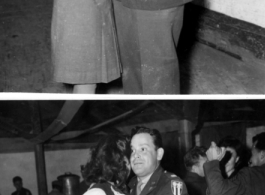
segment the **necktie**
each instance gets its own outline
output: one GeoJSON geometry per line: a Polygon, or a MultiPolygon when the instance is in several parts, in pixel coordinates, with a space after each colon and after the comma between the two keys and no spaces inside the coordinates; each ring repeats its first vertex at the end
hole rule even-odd
{"type": "Polygon", "coordinates": [[[143,185],[142,181],[139,180],[137,186],[136,191],[136,195],[140,195],[142,188],[141,190],[142,183],[143,185]]]}

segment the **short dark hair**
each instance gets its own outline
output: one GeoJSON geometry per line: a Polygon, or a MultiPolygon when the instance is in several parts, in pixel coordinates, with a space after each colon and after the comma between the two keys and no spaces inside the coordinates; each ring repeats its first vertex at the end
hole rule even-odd
{"type": "MultiPolygon", "coordinates": [[[[241,141],[238,139],[232,136],[226,136],[219,141],[218,146],[221,147],[225,147],[225,148],[229,147],[235,150],[237,155],[239,158],[240,159],[236,162],[235,167],[236,169],[242,166],[244,166],[240,164],[243,163],[245,157],[244,156],[244,152],[246,152],[245,148],[241,141]]],[[[231,157],[228,159],[227,159],[228,161],[231,157]]]]}
{"type": "Polygon", "coordinates": [[[239,157],[241,156],[243,151],[244,151],[244,147],[241,141],[238,139],[232,136],[227,136],[223,138],[219,141],[218,146],[221,147],[229,147],[234,149],[239,157]]]}
{"type": "Polygon", "coordinates": [[[184,164],[187,170],[190,171],[191,171],[193,165],[197,164],[201,155],[201,157],[206,157],[206,148],[202,146],[196,146],[194,147],[187,152],[184,157],[184,164]]]}
{"type": "Polygon", "coordinates": [[[265,148],[265,132],[263,132],[261,133],[256,135],[252,138],[253,144],[256,142],[257,142],[254,147],[258,150],[260,151],[263,150],[264,152],[265,148]]]}
{"type": "Polygon", "coordinates": [[[131,134],[131,138],[135,135],[137,134],[146,133],[150,135],[153,139],[153,142],[156,148],[156,149],[161,148],[163,147],[162,138],[161,134],[160,133],[157,129],[152,129],[142,126],[136,126],[133,130],[132,128],[131,134]]]}
{"type": "Polygon", "coordinates": [[[121,191],[126,192],[127,190],[126,184],[127,176],[129,175],[129,171],[126,163],[124,159],[126,157],[129,162],[131,152],[130,145],[130,141],[129,137],[121,135],[115,134],[103,138],[99,141],[96,147],[92,152],[91,161],[87,163],[84,169],[83,175],[85,180],[87,184],[96,183],[113,182],[121,191]]]}
{"type": "Polygon", "coordinates": [[[17,182],[18,181],[22,182],[22,178],[19,176],[15,176],[13,179],[13,183],[17,182]]]}

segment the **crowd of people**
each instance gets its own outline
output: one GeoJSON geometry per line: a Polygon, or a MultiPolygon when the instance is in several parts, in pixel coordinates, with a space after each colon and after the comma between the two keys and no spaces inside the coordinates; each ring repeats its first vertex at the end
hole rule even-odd
{"type": "MultiPolygon", "coordinates": [[[[137,127],[132,130],[132,135],[129,137],[121,134],[109,135],[100,140],[95,148],[92,152],[91,160],[85,165],[82,171],[82,175],[84,180],[82,195],[189,195],[263,195],[265,191],[265,132],[258,134],[253,137],[253,141],[250,158],[247,164],[245,161],[246,147],[236,138],[229,136],[220,140],[218,144],[213,141],[208,149],[202,146],[195,146],[186,153],[183,159],[187,171],[186,176],[182,179],[175,174],[165,171],[161,165],[161,161],[164,155],[164,151],[161,134],[158,130],[145,127],[137,127]]],[[[13,181],[17,191],[11,195],[31,195],[30,191],[22,187],[22,179],[16,176],[13,181]]],[[[61,195],[59,187],[54,182],[52,194],[61,195]]]]}
{"type": "Polygon", "coordinates": [[[264,188],[265,176],[265,132],[253,137],[253,143],[251,151],[251,157],[247,165],[246,156],[247,152],[245,146],[236,138],[229,136],[221,139],[219,143],[212,142],[210,147],[207,151],[204,147],[196,147],[192,149],[185,155],[184,160],[188,172],[184,180],[188,188],[189,195],[260,195],[264,194],[265,186],[264,188]]]}
{"type": "Polygon", "coordinates": [[[145,195],[219,195],[260,195],[264,194],[265,186],[265,132],[257,135],[253,138],[252,153],[248,165],[244,162],[245,146],[236,138],[229,136],[224,138],[217,144],[213,142],[208,150],[204,147],[200,147],[196,146],[187,152],[184,157],[184,163],[187,170],[187,173],[183,180],[175,174],[168,172],[162,168],[160,163],[163,157],[164,152],[161,135],[158,130],[142,127],[133,128],[131,139],[120,135],[111,136],[100,141],[92,156],[91,160],[86,166],[86,172],[84,176],[88,189],[83,195],[112,195],[116,194],[145,195]],[[127,185],[126,180],[130,180],[127,185]],[[132,169],[132,174],[129,173],[132,169]]]}

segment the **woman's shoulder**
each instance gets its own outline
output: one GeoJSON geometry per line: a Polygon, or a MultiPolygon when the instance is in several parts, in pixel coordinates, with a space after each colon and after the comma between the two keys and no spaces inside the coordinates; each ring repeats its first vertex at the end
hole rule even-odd
{"type": "Polygon", "coordinates": [[[112,185],[111,188],[111,189],[114,195],[125,195],[125,194],[120,192],[120,191],[114,189],[112,185]]]}
{"type": "Polygon", "coordinates": [[[83,195],[106,195],[105,191],[103,189],[99,188],[90,188],[92,189],[88,189],[83,195]]]}
{"type": "Polygon", "coordinates": [[[116,188],[110,184],[108,183],[102,183],[98,184],[95,184],[90,187],[84,195],[126,195],[120,191],[116,188]]]}

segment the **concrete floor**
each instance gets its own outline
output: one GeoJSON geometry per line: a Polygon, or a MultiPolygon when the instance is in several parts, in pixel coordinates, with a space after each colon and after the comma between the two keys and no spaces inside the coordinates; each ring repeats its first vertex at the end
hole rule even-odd
{"type": "Polygon", "coordinates": [[[22,1],[20,0],[1,0],[0,7],[0,53],[1,57],[0,70],[1,68],[0,77],[0,91],[5,92],[64,92],[65,88],[52,82],[51,75],[52,70],[50,52],[50,30],[52,10],[52,1],[50,0],[45,1],[39,0],[22,1]]]}
{"type": "MultiPolygon", "coordinates": [[[[1,0],[0,5],[0,92],[7,92],[67,93],[71,93],[71,87],[52,82],[52,66],[50,54],[50,31],[52,8],[52,0],[1,0]]],[[[197,42],[187,51],[181,52],[180,56],[181,68],[181,90],[183,94],[261,94],[265,93],[265,87],[263,83],[265,83],[265,63],[254,58],[250,54],[246,53],[244,60],[237,59],[206,45],[197,42]]],[[[110,93],[123,94],[121,80],[117,80],[109,84],[101,84],[97,93],[110,93]]]]}

